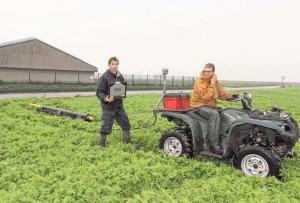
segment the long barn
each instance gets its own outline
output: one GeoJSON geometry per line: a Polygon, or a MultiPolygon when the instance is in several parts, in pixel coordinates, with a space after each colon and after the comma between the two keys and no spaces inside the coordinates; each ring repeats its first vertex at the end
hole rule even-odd
{"type": "Polygon", "coordinates": [[[54,82],[94,82],[94,73],[98,71],[98,68],[85,62],[82,60],[54,47],[36,38],[30,38],[26,39],[10,42],[0,44],[0,81],[31,81],[54,82]]]}

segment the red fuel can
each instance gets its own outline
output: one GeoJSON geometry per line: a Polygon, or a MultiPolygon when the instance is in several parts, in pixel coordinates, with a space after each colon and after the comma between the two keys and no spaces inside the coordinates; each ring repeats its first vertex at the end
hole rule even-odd
{"type": "Polygon", "coordinates": [[[190,98],[189,94],[185,93],[169,93],[165,95],[164,94],[163,101],[164,107],[165,109],[176,110],[186,109],[190,108],[190,104],[189,102],[190,98]]]}

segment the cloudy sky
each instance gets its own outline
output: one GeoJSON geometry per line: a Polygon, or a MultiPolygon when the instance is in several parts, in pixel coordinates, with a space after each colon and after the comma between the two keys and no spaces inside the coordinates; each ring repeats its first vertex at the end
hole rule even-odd
{"type": "Polygon", "coordinates": [[[300,0],[294,0],[195,0],[55,0],[0,0],[1,5],[0,20],[0,43],[31,37],[35,37],[77,57],[99,68],[99,72],[103,72],[107,67],[107,61],[110,56],[117,56],[120,61],[120,72],[127,74],[154,74],[161,73],[161,68],[169,68],[169,75],[182,76],[198,76],[204,65],[209,62],[216,64],[216,72],[220,80],[275,81],[281,81],[281,76],[285,76],[287,82],[300,82],[300,0]]]}

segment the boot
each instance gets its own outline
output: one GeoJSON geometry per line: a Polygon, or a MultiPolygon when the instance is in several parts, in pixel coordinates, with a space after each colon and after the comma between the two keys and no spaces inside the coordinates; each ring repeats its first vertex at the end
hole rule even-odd
{"type": "Polygon", "coordinates": [[[106,139],[107,135],[104,135],[100,134],[99,140],[99,144],[101,147],[105,147],[106,145],[106,139]]]}
{"type": "Polygon", "coordinates": [[[223,150],[224,149],[220,148],[220,146],[212,146],[211,148],[214,153],[219,155],[223,155],[223,150]]]}
{"type": "Polygon", "coordinates": [[[123,140],[126,144],[131,143],[130,133],[129,129],[128,131],[123,130],[123,140]]]}
{"type": "Polygon", "coordinates": [[[129,130],[127,131],[123,130],[123,140],[126,144],[130,144],[129,143],[134,147],[137,149],[138,149],[142,146],[140,144],[136,143],[132,143],[131,140],[130,135],[130,131],[129,130]]]}
{"type": "Polygon", "coordinates": [[[211,152],[209,151],[211,151],[210,148],[209,144],[207,140],[204,140],[203,145],[203,151],[211,152]]]}

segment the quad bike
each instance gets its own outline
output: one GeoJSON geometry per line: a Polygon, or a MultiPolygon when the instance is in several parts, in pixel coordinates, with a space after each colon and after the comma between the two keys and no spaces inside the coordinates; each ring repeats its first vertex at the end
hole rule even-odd
{"type": "Polygon", "coordinates": [[[293,157],[297,155],[293,150],[295,144],[298,140],[299,136],[299,131],[297,122],[290,113],[285,113],[279,106],[274,106],[270,112],[263,111],[258,109],[252,109],[251,104],[252,100],[251,95],[245,93],[239,96],[235,101],[241,101],[243,108],[218,108],[220,115],[220,144],[224,151],[222,155],[215,154],[210,149],[207,139],[207,119],[192,111],[183,99],[188,96],[181,94],[174,95],[166,94],[166,79],[167,69],[163,69],[163,75],[164,83],[163,95],[157,104],[154,109],[155,113],[162,112],[161,116],[170,122],[174,122],[178,127],[173,127],[162,134],[159,143],[159,148],[163,150],[168,154],[174,156],[179,156],[186,155],[190,157],[196,154],[199,154],[220,159],[225,159],[232,158],[234,167],[240,169],[248,176],[262,176],[260,177],[273,176],[280,177],[281,162],[285,156],[293,157]],[[158,107],[162,99],[164,102],[164,107],[158,107]],[[171,106],[166,103],[167,99],[171,99],[171,106]]]}

